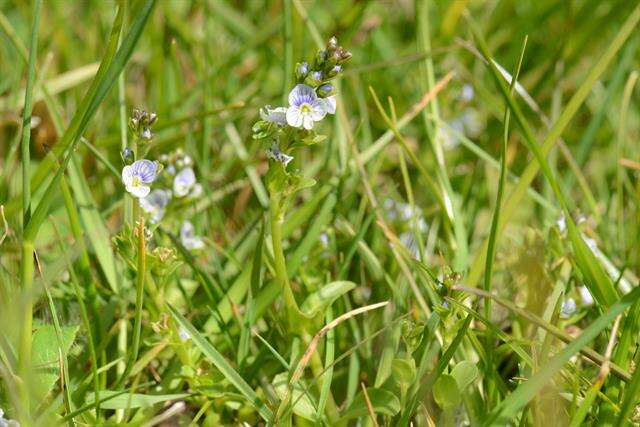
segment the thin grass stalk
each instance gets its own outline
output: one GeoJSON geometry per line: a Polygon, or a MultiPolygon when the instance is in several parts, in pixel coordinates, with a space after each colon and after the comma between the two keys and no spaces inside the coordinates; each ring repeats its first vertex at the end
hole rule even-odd
{"type": "MultiPolygon", "coordinates": [[[[510,110],[508,106],[505,106],[503,139],[502,140],[500,158],[500,174],[494,214],[492,219],[488,245],[484,282],[484,290],[491,293],[492,283],[493,266],[495,258],[498,227],[507,175],[507,151],[509,134],[510,116],[510,110]]],[[[486,402],[487,407],[491,408],[494,400],[497,398],[495,389],[491,380],[492,376],[490,374],[493,370],[493,351],[495,336],[489,331],[485,341],[485,352],[487,356],[487,371],[488,387],[486,402]]],[[[525,37],[515,72],[510,85],[509,91],[512,96],[519,75],[527,42],[527,37],[525,37]]],[[[484,314],[486,319],[491,320],[492,308],[491,299],[484,300],[484,314]]]]}
{"type": "MultiPolygon", "coordinates": [[[[26,410],[25,415],[27,422],[30,418],[29,396],[27,390],[27,376],[29,372],[31,363],[31,357],[33,310],[33,282],[34,266],[33,262],[34,250],[33,239],[26,239],[23,234],[21,261],[21,286],[25,303],[23,314],[23,322],[21,326],[18,373],[22,381],[22,396],[26,410]]],[[[38,40],[39,23],[41,7],[41,0],[34,0],[34,8],[28,66],[28,71],[22,125],[21,158],[22,164],[22,211],[23,229],[29,223],[31,215],[30,160],[30,144],[32,101],[38,40]]]]}

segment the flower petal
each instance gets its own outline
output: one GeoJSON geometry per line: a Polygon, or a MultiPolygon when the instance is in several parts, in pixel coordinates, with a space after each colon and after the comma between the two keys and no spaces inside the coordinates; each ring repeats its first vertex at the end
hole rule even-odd
{"type": "Polygon", "coordinates": [[[312,105],[312,109],[310,114],[313,120],[315,121],[319,121],[323,119],[327,113],[323,103],[319,100],[314,104],[312,105]]]}
{"type": "Polygon", "coordinates": [[[260,115],[261,119],[267,121],[279,124],[279,125],[283,125],[287,124],[286,119],[286,114],[287,108],[283,107],[272,108],[272,107],[268,105],[261,109],[260,110],[260,115]]]}
{"type": "Polygon", "coordinates": [[[308,103],[311,104],[317,100],[317,96],[313,88],[307,85],[303,84],[297,84],[292,90],[289,95],[288,99],[290,106],[294,106],[298,107],[304,103],[308,103]]]}
{"type": "Polygon", "coordinates": [[[336,101],[335,96],[330,96],[328,97],[320,100],[325,111],[329,114],[335,114],[336,108],[336,101]]]}
{"type": "Polygon", "coordinates": [[[175,177],[173,183],[173,190],[176,197],[183,197],[187,195],[196,182],[195,174],[192,168],[183,168],[175,177]]]}
{"type": "Polygon", "coordinates": [[[130,186],[133,180],[133,170],[131,166],[127,164],[122,170],[122,181],[125,186],[130,186]]]}
{"type": "Polygon", "coordinates": [[[126,188],[129,193],[134,197],[139,198],[143,198],[147,196],[150,192],[150,186],[141,185],[139,186],[127,186],[126,188]]]}
{"type": "Polygon", "coordinates": [[[156,163],[152,161],[146,159],[142,159],[137,161],[132,164],[133,173],[138,176],[143,183],[148,184],[152,183],[156,179],[157,173],[158,168],[156,163]]]}
{"type": "Polygon", "coordinates": [[[292,106],[287,109],[286,114],[286,120],[288,124],[293,127],[301,127],[303,123],[302,113],[298,107],[292,106]]]}
{"type": "Polygon", "coordinates": [[[308,130],[312,129],[314,125],[314,121],[313,117],[311,113],[308,113],[303,115],[303,127],[308,130]]]}

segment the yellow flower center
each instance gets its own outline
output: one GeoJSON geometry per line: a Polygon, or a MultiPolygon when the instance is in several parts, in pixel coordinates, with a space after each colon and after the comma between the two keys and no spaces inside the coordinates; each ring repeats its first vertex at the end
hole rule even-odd
{"type": "Polygon", "coordinates": [[[141,181],[139,177],[137,176],[133,176],[131,186],[133,187],[137,187],[141,185],[141,181]]]}
{"type": "Polygon", "coordinates": [[[312,111],[312,107],[311,105],[307,103],[303,103],[300,107],[300,109],[301,113],[306,114],[311,112],[312,111]]]}

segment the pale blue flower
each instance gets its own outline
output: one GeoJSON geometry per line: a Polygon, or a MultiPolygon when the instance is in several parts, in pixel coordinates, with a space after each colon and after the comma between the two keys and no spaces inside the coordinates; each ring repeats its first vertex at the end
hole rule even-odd
{"type": "Polygon", "coordinates": [[[575,300],[572,298],[567,298],[567,299],[563,301],[561,308],[561,314],[560,312],[561,317],[566,318],[568,318],[572,316],[577,310],[577,306],[575,300]]]}
{"type": "Polygon", "coordinates": [[[158,170],[158,163],[145,159],[141,159],[130,165],[125,166],[122,171],[122,180],[127,191],[133,196],[137,198],[142,198],[147,196],[150,191],[149,185],[156,179],[158,170]]]}
{"type": "Polygon", "coordinates": [[[18,421],[4,418],[4,412],[0,407],[0,427],[20,427],[20,423],[18,421]]]}
{"type": "Polygon", "coordinates": [[[142,210],[151,215],[151,222],[156,223],[160,221],[164,215],[165,209],[171,199],[171,191],[164,189],[155,189],[149,193],[146,197],[140,199],[140,206],[142,210]]]}
{"type": "Polygon", "coordinates": [[[594,300],[592,295],[586,286],[582,285],[577,287],[577,289],[582,301],[582,305],[585,306],[590,306],[594,304],[594,300]]]}
{"type": "Polygon", "coordinates": [[[182,342],[189,340],[191,337],[188,331],[185,329],[181,327],[178,334],[181,341],[184,341],[182,342]]]}
{"type": "Polygon", "coordinates": [[[282,163],[286,167],[291,160],[293,160],[293,156],[288,155],[280,151],[278,144],[273,144],[270,148],[266,150],[267,154],[267,157],[275,161],[282,163]]]}
{"type": "Polygon", "coordinates": [[[465,84],[462,88],[459,97],[460,100],[464,102],[468,102],[472,100],[474,97],[474,90],[473,86],[469,84],[465,84]]]}
{"type": "Polygon", "coordinates": [[[181,243],[186,249],[191,250],[198,250],[204,248],[205,245],[203,239],[200,237],[195,235],[195,230],[193,224],[188,220],[183,222],[180,231],[180,237],[181,243]]]}
{"type": "Polygon", "coordinates": [[[315,122],[322,120],[327,113],[322,101],[318,97],[313,88],[304,84],[297,84],[290,93],[288,99],[290,105],[286,112],[286,121],[290,126],[300,128],[302,127],[308,130],[312,129],[315,122]]]}
{"type": "Polygon", "coordinates": [[[183,169],[174,177],[173,184],[173,192],[176,197],[184,197],[189,193],[196,183],[196,179],[195,174],[192,168],[188,167],[183,169]]]}
{"type": "Polygon", "coordinates": [[[334,95],[328,97],[320,99],[321,102],[324,110],[327,114],[335,114],[336,108],[336,99],[334,95]]]}
{"type": "Polygon", "coordinates": [[[413,258],[420,260],[420,254],[419,245],[414,233],[410,231],[407,231],[400,234],[399,239],[400,243],[406,248],[413,258]]]}
{"type": "Polygon", "coordinates": [[[286,114],[287,110],[285,107],[281,107],[273,108],[269,105],[268,105],[261,109],[260,110],[260,115],[261,119],[267,121],[275,123],[279,125],[287,125],[286,114]]]}

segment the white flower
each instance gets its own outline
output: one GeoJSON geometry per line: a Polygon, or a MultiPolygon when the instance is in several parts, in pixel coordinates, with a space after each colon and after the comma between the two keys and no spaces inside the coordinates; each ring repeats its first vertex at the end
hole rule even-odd
{"type": "Polygon", "coordinates": [[[286,167],[291,160],[293,160],[293,156],[288,155],[280,151],[278,144],[272,144],[271,148],[267,149],[267,157],[275,161],[282,163],[286,167]]]}
{"type": "Polygon", "coordinates": [[[176,197],[183,197],[187,195],[196,183],[196,179],[195,174],[192,168],[187,167],[183,169],[174,177],[173,186],[173,192],[176,197]]]}
{"type": "Polygon", "coordinates": [[[4,412],[0,407],[0,427],[20,427],[20,423],[18,421],[4,418],[4,412]]]}
{"type": "Polygon", "coordinates": [[[191,338],[190,335],[187,330],[181,327],[179,330],[179,337],[183,342],[188,340],[191,338]]]}
{"type": "Polygon", "coordinates": [[[164,189],[155,189],[149,193],[146,197],[140,199],[140,206],[142,210],[151,215],[151,221],[155,223],[159,222],[164,215],[164,211],[171,198],[171,191],[164,189]]]}
{"type": "Polygon", "coordinates": [[[190,199],[191,198],[197,198],[201,196],[203,192],[202,184],[196,183],[189,194],[190,199]]]}
{"type": "Polygon", "coordinates": [[[261,119],[267,121],[279,124],[280,125],[287,125],[286,114],[287,110],[285,107],[281,107],[273,108],[269,105],[268,105],[261,109],[260,110],[260,115],[261,119]]]}
{"type": "Polygon", "coordinates": [[[189,221],[184,221],[181,227],[180,232],[180,237],[181,243],[186,249],[191,250],[197,250],[201,249],[205,246],[202,238],[195,235],[195,230],[193,224],[189,221]]]}
{"type": "Polygon", "coordinates": [[[560,312],[561,317],[566,318],[570,317],[572,315],[576,312],[577,308],[576,302],[573,298],[569,298],[565,300],[564,300],[561,307],[561,314],[560,312]]]}
{"type": "Polygon", "coordinates": [[[559,218],[556,222],[556,225],[561,233],[563,234],[566,230],[567,226],[566,225],[566,220],[563,214],[561,214],[559,218]]]}
{"type": "Polygon", "coordinates": [[[304,84],[297,84],[289,94],[289,107],[286,112],[286,120],[289,125],[293,127],[304,128],[308,130],[312,129],[315,122],[322,120],[327,113],[325,103],[318,98],[313,88],[304,84]]]}
{"type": "Polygon", "coordinates": [[[415,259],[420,260],[420,254],[419,245],[417,240],[413,232],[410,231],[406,231],[400,234],[399,239],[400,243],[404,246],[415,259]]]}
{"type": "Polygon", "coordinates": [[[591,306],[594,304],[594,300],[592,295],[586,286],[582,285],[577,288],[581,298],[583,306],[591,306]]]}
{"type": "Polygon", "coordinates": [[[336,108],[336,99],[334,95],[333,95],[326,98],[320,99],[321,102],[324,109],[327,114],[335,114],[336,108]]]}
{"type": "Polygon", "coordinates": [[[461,92],[459,96],[459,99],[464,102],[468,102],[472,100],[474,97],[474,90],[473,86],[469,84],[465,84],[462,88],[461,92]]]}
{"type": "Polygon", "coordinates": [[[147,196],[150,191],[149,185],[156,179],[157,175],[158,167],[157,163],[146,159],[141,159],[130,165],[125,166],[122,171],[122,180],[127,191],[133,196],[137,198],[142,198],[147,196]]]}

